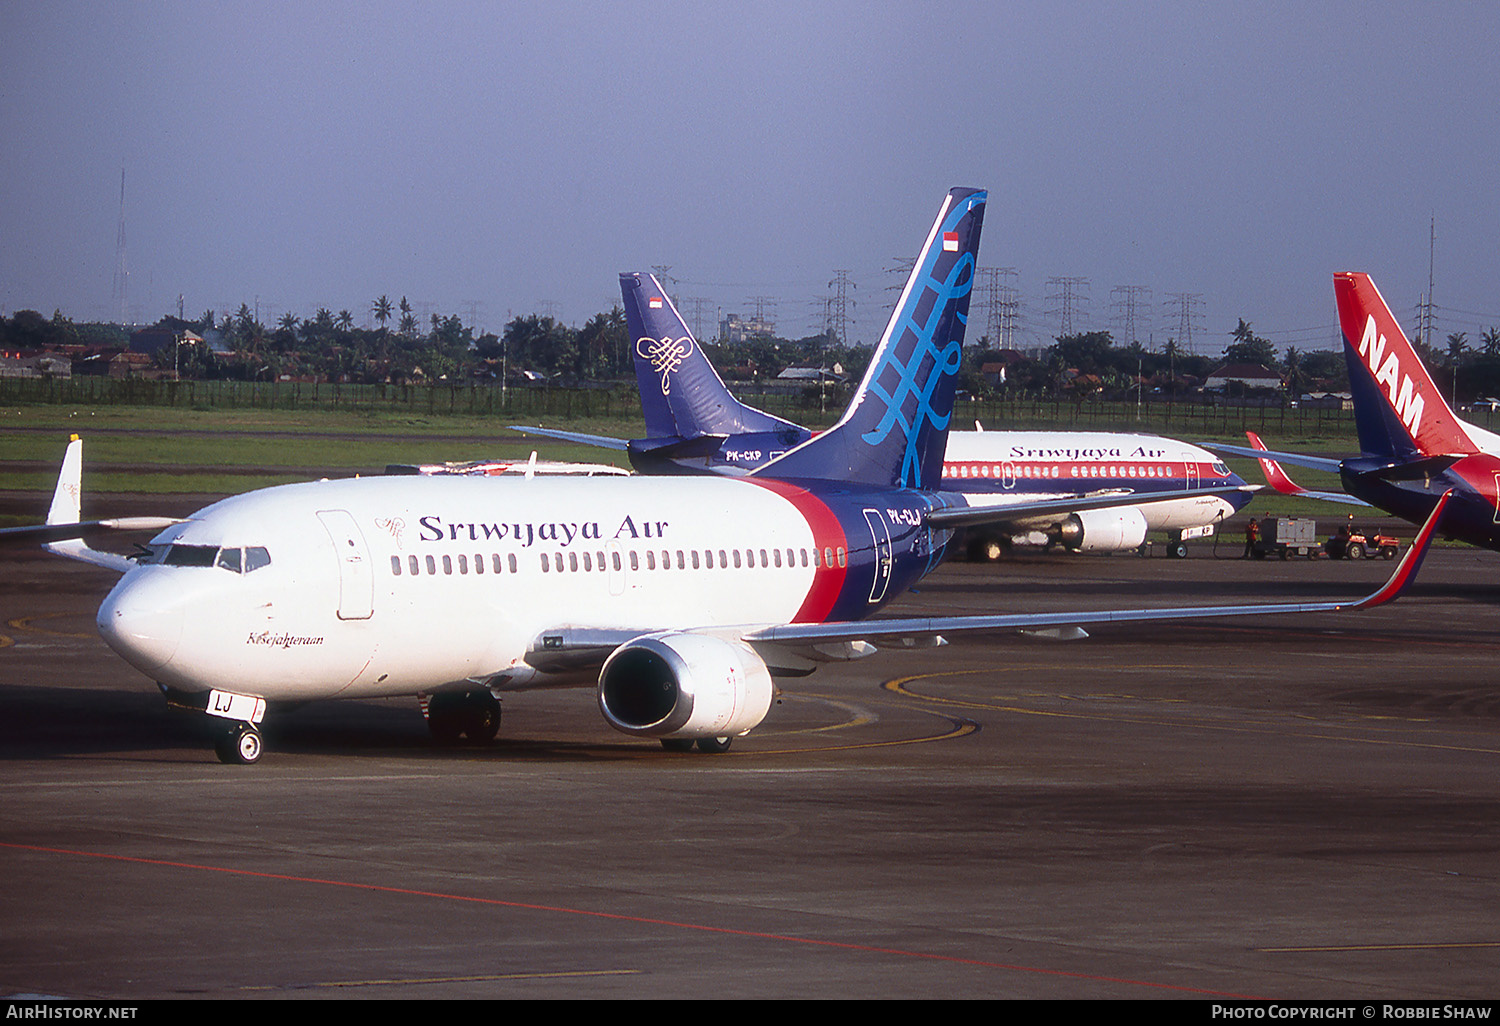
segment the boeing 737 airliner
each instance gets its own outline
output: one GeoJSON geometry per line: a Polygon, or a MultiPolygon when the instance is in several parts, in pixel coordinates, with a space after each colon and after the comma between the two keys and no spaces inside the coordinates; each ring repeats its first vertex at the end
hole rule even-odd
{"type": "MultiPolygon", "coordinates": [[[[1216,456],[1196,446],[1157,436],[1098,432],[956,431],[950,433],[940,488],[963,494],[970,504],[1004,507],[1008,516],[961,533],[951,546],[971,558],[996,558],[1018,538],[1039,537],[1047,543],[1078,551],[1119,551],[1139,548],[1150,532],[1166,532],[1170,556],[1186,556],[1186,541],[1212,534],[1217,524],[1248,502],[1254,492],[1216,456]]],[[[643,473],[665,474],[709,471],[730,475],[748,473],[812,436],[809,430],[744,404],[731,394],[654,275],[622,273],[620,282],[648,438],[628,441],[551,429],[517,428],[528,433],[625,449],[633,465],[643,473]]]]}
{"type": "Polygon", "coordinates": [[[1342,460],[1269,450],[1253,435],[1254,448],[1214,445],[1216,451],[1259,458],[1273,486],[1287,494],[1370,504],[1417,524],[1427,518],[1440,497],[1451,490],[1453,498],[1443,522],[1443,534],[1483,547],[1500,550],[1500,436],[1455,416],[1367,273],[1335,273],[1334,284],[1361,452],[1360,456],[1342,460]],[[1348,494],[1309,492],[1293,483],[1276,461],[1338,473],[1348,494]]]}
{"type": "Polygon", "coordinates": [[[673,747],[718,751],[765,719],[773,700],[773,676],[807,674],[820,663],[863,656],[885,638],[930,645],[957,631],[1077,627],[1091,623],[1353,609],[1394,598],[1414,572],[1431,525],[1384,588],[1360,601],[909,619],[867,619],[935,567],[953,527],[982,522],[994,512],[967,507],[959,494],[938,490],[985,200],[984,192],[955,188],[945,199],[899,301],[895,323],[839,424],[743,477],[385,476],[278,486],[227,498],[158,533],[142,563],[90,549],[80,536],[106,525],[79,522],[80,442],[68,448],[48,526],[5,531],[10,539],[43,537],[52,551],[124,571],[98,611],[97,626],[110,647],[159,684],[170,703],[201,710],[226,724],[217,751],[226,762],[254,763],[263,753],[259,728],[268,702],[412,694],[428,697],[431,728],[440,736],[493,737],[499,723],[499,692],[560,685],[595,684],[599,710],[613,728],[673,747]]]}

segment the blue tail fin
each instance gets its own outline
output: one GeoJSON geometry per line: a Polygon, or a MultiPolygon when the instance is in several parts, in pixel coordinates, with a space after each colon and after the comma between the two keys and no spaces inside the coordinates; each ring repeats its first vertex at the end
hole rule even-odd
{"type": "Polygon", "coordinates": [[[836,426],[754,471],[757,476],[835,480],[874,485],[935,489],[939,486],[958,373],[986,197],[983,190],[952,189],[946,198],[851,405],[836,426]]]}
{"type": "Polygon", "coordinates": [[[677,437],[691,439],[712,435],[723,436],[788,429],[802,433],[794,424],[740,403],[730,393],[660,285],[652,274],[626,273],[619,276],[648,438],[677,437]]]}

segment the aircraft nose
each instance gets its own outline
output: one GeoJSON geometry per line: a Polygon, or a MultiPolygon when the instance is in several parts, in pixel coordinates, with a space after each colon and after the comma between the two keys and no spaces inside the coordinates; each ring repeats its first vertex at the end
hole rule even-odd
{"type": "Polygon", "coordinates": [[[130,580],[128,574],[105,599],[96,616],[97,626],[106,643],[132,665],[149,674],[170,662],[181,641],[185,616],[181,593],[149,580],[130,580]]]}

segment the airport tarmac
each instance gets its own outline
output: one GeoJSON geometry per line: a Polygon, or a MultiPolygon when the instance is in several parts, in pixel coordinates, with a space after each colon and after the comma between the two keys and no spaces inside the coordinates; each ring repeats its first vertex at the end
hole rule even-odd
{"type": "MultiPolygon", "coordinates": [[[[1500,555],[1459,547],[1434,550],[1408,597],[1370,613],[1101,628],[1085,641],[969,637],[940,650],[890,651],[789,682],[767,722],[723,755],[673,754],[608,729],[589,690],[509,695],[499,741],[485,749],[433,747],[413,700],[315,704],[269,719],[266,758],[253,768],[219,765],[196,718],[167,710],[151,683],[109,652],[93,630],[93,613],[113,574],[40,556],[6,563],[0,602],[0,994],[131,1000],[183,997],[574,998],[1494,998],[1500,991],[1500,589],[1500,555]]],[[[1381,582],[1392,564],[1218,559],[1202,544],[1189,559],[1023,555],[998,565],[949,564],[891,609],[905,615],[1356,597],[1381,582]]]]}

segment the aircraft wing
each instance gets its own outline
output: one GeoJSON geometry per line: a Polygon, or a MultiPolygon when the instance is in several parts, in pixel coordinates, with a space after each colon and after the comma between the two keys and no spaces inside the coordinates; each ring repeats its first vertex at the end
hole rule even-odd
{"type": "MultiPolygon", "coordinates": [[[[796,676],[811,672],[816,663],[853,660],[876,652],[875,643],[912,647],[933,647],[946,644],[945,636],[962,633],[1007,631],[1044,634],[1063,639],[1085,638],[1084,625],[1345,611],[1373,608],[1398,598],[1414,578],[1452,492],[1444,493],[1385,584],[1362,598],[1332,602],[1247,604],[888,619],[824,623],[722,626],[688,629],[685,633],[704,634],[743,641],[752,647],[776,676],[796,676]]],[[[661,631],[648,629],[561,626],[541,632],[529,646],[526,663],[549,674],[596,670],[618,646],[661,631]]]]}
{"type": "Polygon", "coordinates": [[[1079,628],[1091,624],[1344,611],[1371,608],[1396,599],[1410,583],[1426,553],[1440,517],[1453,492],[1449,490],[1440,499],[1388,580],[1379,588],[1360,599],[1333,602],[1257,604],[990,615],[927,618],[881,619],[860,622],[776,625],[748,632],[742,638],[759,649],[764,645],[776,649],[796,649],[810,646],[823,648],[836,643],[900,642],[908,645],[941,643],[941,636],[964,632],[1012,630],[1019,631],[1075,630],[1073,637],[1083,636],[1079,628]]]}
{"type": "Polygon", "coordinates": [[[1304,455],[1278,453],[1269,451],[1255,432],[1247,431],[1247,437],[1253,447],[1249,449],[1206,443],[1205,447],[1232,455],[1247,456],[1257,459],[1268,482],[1275,491],[1281,494],[1361,506],[1369,506],[1366,502],[1344,492],[1332,492],[1310,491],[1295,483],[1280,466],[1279,460],[1334,473],[1340,473],[1342,461],[1304,455]]]}
{"type": "Polygon", "coordinates": [[[1115,490],[1067,498],[938,509],[927,513],[926,520],[930,526],[946,528],[1010,522],[1088,510],[1149,505],[1153,503],[1210,496],[1224,496],[1259,491],[1261,486],[1241,485],[1152,492],[1133,492],[1125,490],[1115,490]]]}
{"type": "Polygon", "coordinates": [[[88,521],[80,521],[82,440],[74,434],[70,441],[63,460],[48,517],[44,524],[0,529],[0,544],[41,544],[48,552],[122,572],[136,566],[135,562],[124,556],[91,548],[86,540],[121,531],[157,532],[181,521],[173,518],[153,517],[135,517],[88,521]]]}
{"type": "Polygon", "coordinates": [[[604,448],[626,451],[628,440],[605,436],[520,425],[511,425],[510,429],[528,435],[546,437],[604,448]]]}

